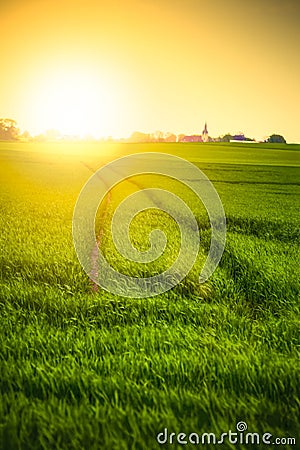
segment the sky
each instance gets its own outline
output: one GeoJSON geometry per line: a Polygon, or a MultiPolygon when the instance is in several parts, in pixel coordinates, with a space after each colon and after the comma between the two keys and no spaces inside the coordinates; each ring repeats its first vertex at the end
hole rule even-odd
{"type": "Polygon", "coordinates": [[[36,134],[55,128],[64,133],[100,136],[127,137],[134,131],[153,132],[157,130],[188,134],[201,134],[206,120],[210,137],[228,133],[244,132],[248,137],[260,139],[273,133],[281,134],[290,142],[300,142],[300,4],[299,0],[95,0],[0,0],[1,72],[0,97],[0,116],[15,119],[21,129],[36,134]]]}

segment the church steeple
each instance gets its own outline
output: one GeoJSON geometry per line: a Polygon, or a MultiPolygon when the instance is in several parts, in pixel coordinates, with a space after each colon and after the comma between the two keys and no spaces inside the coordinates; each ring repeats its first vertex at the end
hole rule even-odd
{"type": "Polygon", "coordinates": [[[202,136],[202,141],[204,142],[208,142],[208,133],[207,126],[207,122],[205,122],[204,131],[203,129],[202,136]]]}

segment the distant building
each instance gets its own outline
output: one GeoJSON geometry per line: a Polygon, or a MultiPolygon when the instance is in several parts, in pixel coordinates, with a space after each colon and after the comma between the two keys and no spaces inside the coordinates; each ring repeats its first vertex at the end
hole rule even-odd
{"type": "Polygon", "coordinates": [[[245,134],[241,132],[231,137],[230,142],[244,142],[248,143],[251,142],[255,142],[254,139],[249,138],[244,135],[245,134]]]}
{"type": "Polygon", "coordinates": [[[208,132],[207,128],[207,124],[205,121],[204,131],[203,129],[202,136],[202,142],[208,142],[209,140],[208,132]]]}
{"type": "Polygon", "coordinates": [[[237,139],[237,140],[232,139],[228,142],[233,143],[244,143],[246,144],[259,143],[258,141],[250,140],[241,140],[237,139]]]}
{"type": "Polygon", "coordinates": [[[187,136],[183,136],[180,140],[180,142],[202,142],[202,136],[198,135],[185,135],[187,136]]]}
{"type": "Polygon", "coordinates": [[[237,141],[245,141],[246,139],[245,135],[243,134],[245,133],[241,133],[234,135],[232,139],[232,140],[237,141]]]}
{"type": "Polygon", "coordinates": [[[180,142],[209,142],[213,140],[208,136],[207,124],[205,121],[205,125],[203,130],[202,135],[181,135],[178,140],[180,142]]]}

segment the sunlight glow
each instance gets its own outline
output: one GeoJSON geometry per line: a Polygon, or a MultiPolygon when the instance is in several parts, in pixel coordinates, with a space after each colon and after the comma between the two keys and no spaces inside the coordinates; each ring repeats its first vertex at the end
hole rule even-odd
{"type": "Polygon", "coordinates": [[[36,89],[33,101],[33,113],[38,121],[41,132],[46,130],[55,129],[63,135],[81,136],[79,137],[92,136],[96,138],[111,134],[114,128],[114,115],[117,110],[117,104],[115,90],[109,81],[88,73],[70,70],[47,75],[36,89]]]}

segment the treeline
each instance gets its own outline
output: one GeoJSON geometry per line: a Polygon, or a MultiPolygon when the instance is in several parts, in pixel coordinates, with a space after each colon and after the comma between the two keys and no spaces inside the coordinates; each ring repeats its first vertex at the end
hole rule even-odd
{"type": "MultiPolygon", "coordinates": [[[[151,142],[202,142],[202,135],[188,135],[182,134],[176,135],[172,133],[165,133],[161,131],[158,131],[154,133],[135,132],[125,141],[130,142],[138,142],[142,143],[151,142]]],[[[233,135],[229,133],[215,138],[208,136],[208,142],[226,142],[239,141],[243,142],[247,141],[251,142],[255,142],[255,139],[247,137],[242,133],[237,134],[233,135]]],[[[284,137],[278,134],[273,134],[266,139],[262,142],[269,143],[287,143],[284,137]]]]}
{"type": "Polygon", "coordinates": [[[0,140],[18,140],[20,137],[20,131],[15,120],[9,119],[0,119],[0,140]]]}
{"type": "MultiPolygon", "coordinates": [[[[244,135],[245,134],[232,135],[228,133],[216,139],[220,142],[244,141],[255,142],[255,139],[249,138],[244,135]]],[[[262,142],[269,143],[286,143],[286,142],[285,138],[281,135],[277,134],[273,134],[266,139],[262,142]]]]}
{"type": "Polygon", "coordinates": [[[154,133],[145,133],[136,131],[131,134],[131,136],[125,141],[132,142],[141,142],[139,143],[148,142],[177,142],[177,135],[176,135],[172,133],[165,133],[161,131],[157,131],[154,133]]]}
{"type": "MultiPolygon", "coordinates": [[[[6,118],[0,118],[0,140],[11,141],[39,141],[74,140],[79,140],[79,136],[64,136],[55,130],[49,130],[42,134],[32,137],[28,131],[21,133],[15,120],[6,118]]],[[[126,142],[146,143],[149,142],[201,142],[202,138],[201,135],[193,135],[191,136],[183,134],[176,135],[175,133],[158,131],[151,133],[145,133],[136,131],[131,134],[131,137],[122,139],[119,141],[126,142]]],[[[234,135],[228,133],[224,135],[216,138],[209,137],[207,141],[211,142],[252,141],[256,140],[247,137],[242,133],[234,135]]],[[[285,138],[281,135],[277,134],[273,134],[262,142],[273,143],[286,143],[285,138]]],[[[96,140],[92,137],[87,137],[83,140],[96,140]]],[[[109,139],[100,139],[102,140],[114,141],[111,137],[109,139]]]]}

